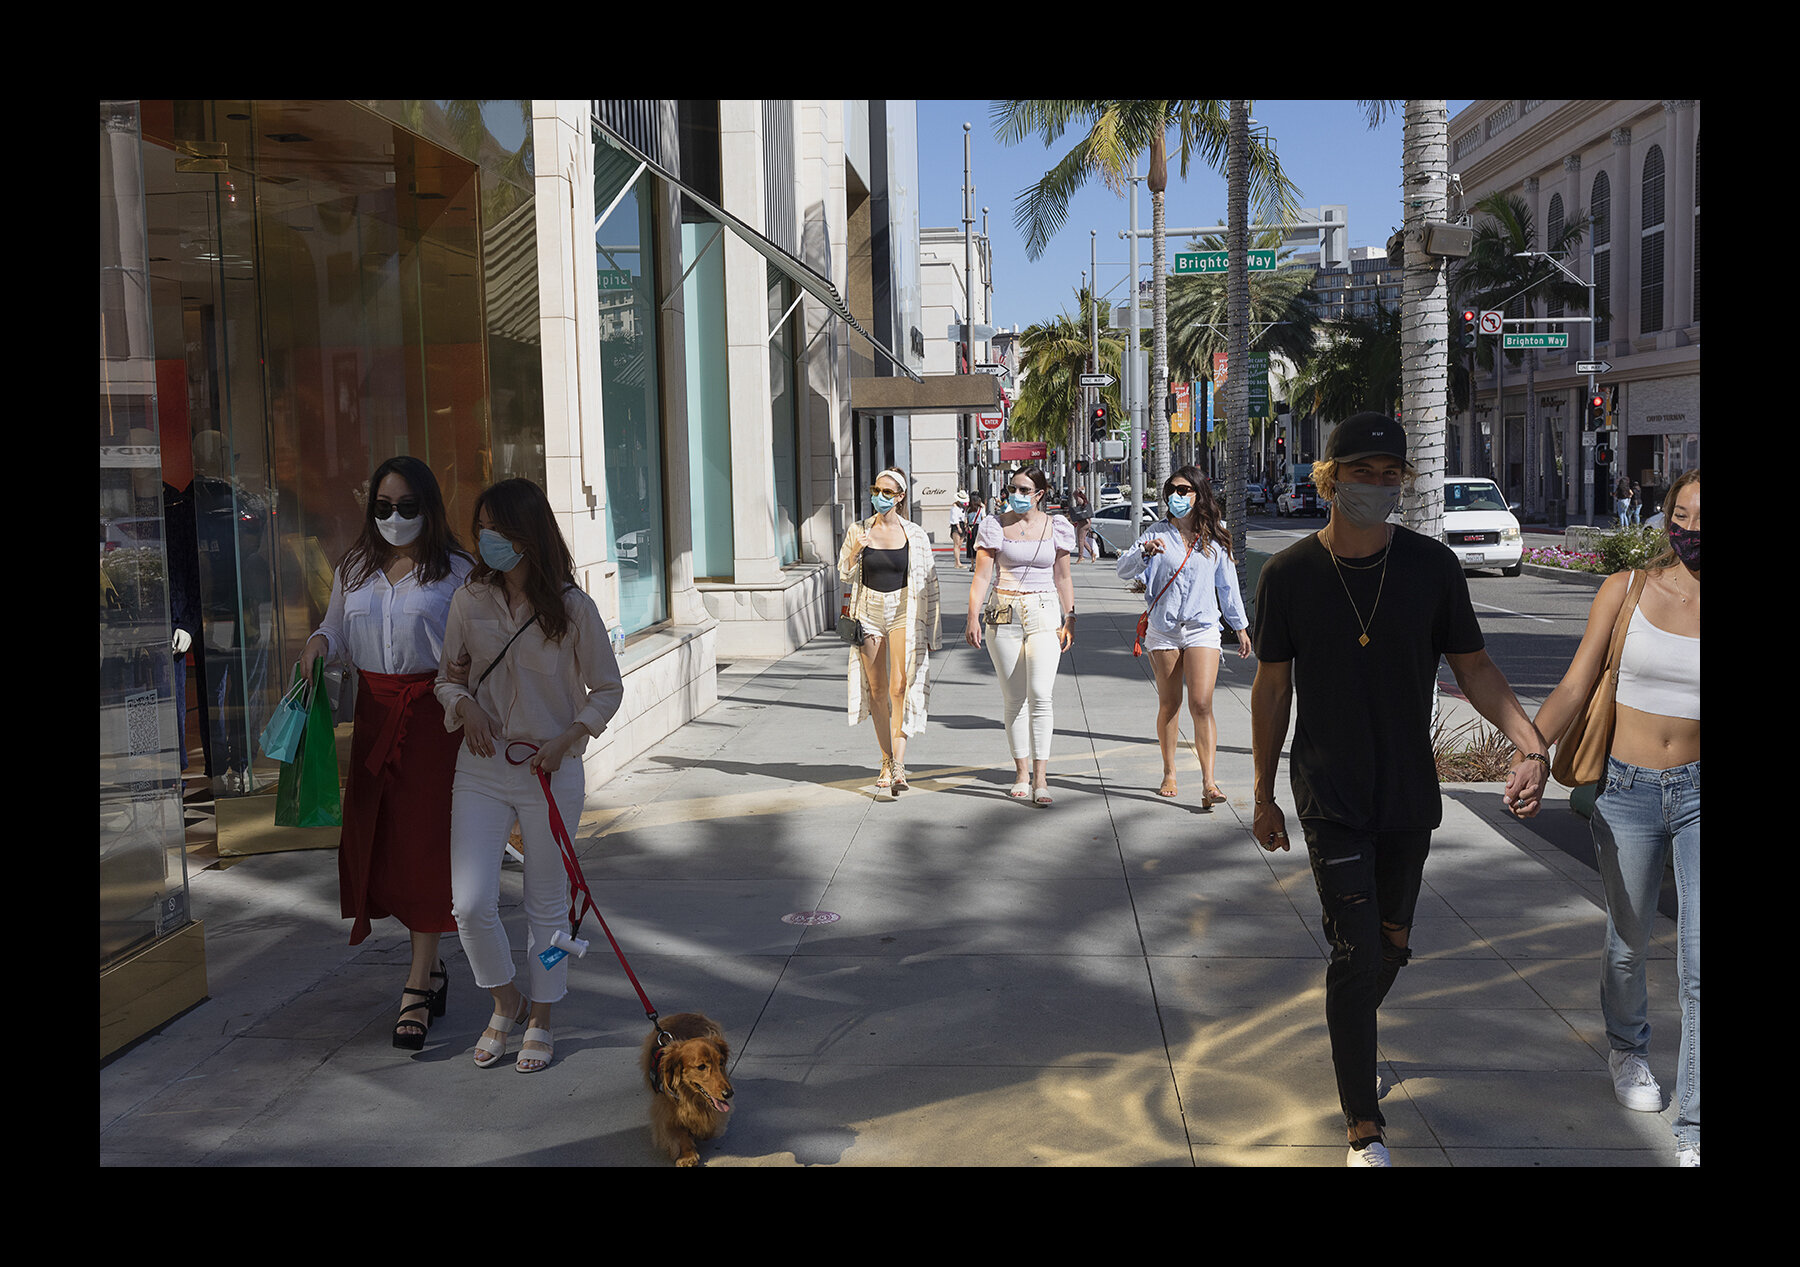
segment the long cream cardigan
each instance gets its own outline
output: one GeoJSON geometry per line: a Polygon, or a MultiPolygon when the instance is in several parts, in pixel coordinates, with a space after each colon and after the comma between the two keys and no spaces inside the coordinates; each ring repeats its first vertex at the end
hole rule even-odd
{"type": "MultiPolygon", "coordinates": [[[[929,650],[939,650],[941,639],[939,588],[929,537],[921,527],[909,521],[902,521],[909,542],[907,585],[909,614],[907,684],[901,733],[910,739],[926,727],[929,695],[929,650]]],[[[872,714],[872,697],[862,666],[859,648],[848,648],[848,721],[853,727],[872,714]]],[[[862,566],[860,553],[853,565],[848,562],[853,545],[865,534],[865,521],[852,523],[838,562],[840,580],[851,587],[853,611],[862,594],[862,566]]]]}

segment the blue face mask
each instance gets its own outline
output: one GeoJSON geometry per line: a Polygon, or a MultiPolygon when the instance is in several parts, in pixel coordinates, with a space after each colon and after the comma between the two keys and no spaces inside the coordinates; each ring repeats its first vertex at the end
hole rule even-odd
{"type": "Polygon", "coordinates": [[[523,558],[506,537],[490,529],[482,529],[478,537],[479,551],[485,563],[491,568],[502,573],[511,571],[523,558]]]}
{"type": "Polygon", "coordinates": [[[896,498],[875,493],[872,497],[872,504],[877,513],[886,514],[898,503],[896,498]]]}
{"type": "Polygon", "coordinates": [[[1193,498],[1176,494],[1168,496],[1167,507],[1170,514],[1176,518],[1183,518],[1191,511],[1193,504],[1193,498]]]}
{"type": "Polygon", "coordinates": [[[1008,509],[1016,513],[1028,513],[1032,507],[1032,498],[1028,495],[1016,493],[1009,494],[1007,501],[1008,509]]]}

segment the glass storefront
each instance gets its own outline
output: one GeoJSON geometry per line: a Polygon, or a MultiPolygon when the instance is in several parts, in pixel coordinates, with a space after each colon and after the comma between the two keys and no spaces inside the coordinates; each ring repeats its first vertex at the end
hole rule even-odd
{"type": "MultiPolygon", "coordinates": [[[[190,623],[189,612],[172,610],[169,562],[172,544],[165,539],[165,488],[160,472],[157,384],[145,276],[150,248],[137,102],[128,101],[99,102],[100,252],[99,462],[100,546],[99,677],[100,965],[103,969],[191,923],[182,817],[179,720],[175,703],[185,689],[173,645],[178,625],[190,623]]],[[[102,1055],[108,1051],[108,1007],[102,991],[102,1055]]],[[[171,1004],[170,1013],[197,1000],[197,996],[171,1004]]]]}
{"type": "MultiPolygon", "coordinates": [[[[419,457],[437,473],[455,530],[468,546],[474,496],[490,481],[513,475],[546,478],[529,102],[168,100],[137,102],[146,247],[142,280],[147,306],[143,359],[155,417],[130,419],[114,408],[115,444],[134,426],[155,431],[156,459],[163,496],[147,517],[102,488],[102,550],[117,553],[152,520],[167,540],[167,602],[196,613],[192,647],[170,675],[176,764],[186,770],[187,800],[215,798],[221,852],[233,852],[229,826],[270,820],[278,767],[258,750],[257,737],[329,599],[334,567],[361,530],[370,471],[396,453],[419,457]]],[[[262,847],[333,847],[337,833],[315,829],[262,847]]],[[[341,748],[346,753],[351,687],[340,700],[341,748]]],[[[108,330],[103,234],[103,340],[108,330]]]]}
{"type": "Polygon", "coordinates": [[[659,405],[654,215],[648,212],[653,179],[608,146],[596,145],[595,204],[603,410],[605,425],[607,533],[618,565],[620,629],[626,637],[669,619],[661,409],[659,405]]]}

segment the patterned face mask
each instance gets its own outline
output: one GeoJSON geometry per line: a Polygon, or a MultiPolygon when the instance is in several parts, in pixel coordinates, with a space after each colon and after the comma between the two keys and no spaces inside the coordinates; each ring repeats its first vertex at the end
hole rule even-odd
{"type": "Polygon", "coordinates": [[[1699,530],[1687,530],[1672,524],[1666,529],[1670,543],[1678,558],[1690,569],[1696,571],[1700,570],[1700,538],[1701,534],[1699,530]]]}

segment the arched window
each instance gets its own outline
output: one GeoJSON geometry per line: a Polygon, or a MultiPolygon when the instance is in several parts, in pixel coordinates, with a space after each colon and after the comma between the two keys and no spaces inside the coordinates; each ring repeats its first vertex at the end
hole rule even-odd
{"type": "Polygon", "coordinates": [[[1696,132],[1694,155],[1694,178],[1693,245],[1693,324],[1699,324],[1701,313],[1701,187],[1700,141],[1696,132]]]}
{"type": "MultiPolygon", "coordinates": [[[[1606,172],[1598,173],[1592,185],[1590,202],[1593,217],[1592,236],[1594,251],[1594,279],[1597,306],[1610,307],[1610,253],[1611,231],[1610,183],[1606,172]]],[[[1598,320],[1594,336],[1599,343],[1610,339],[1610,320],[1598,320]]]]}
{"type": "Polygon", "coordinates": [[[1645,158],[1642,181],[1640,271],[1640,333],[1649,333],[1663,330],[1664,244],[1664,158],[1660,146],[1651,146],[1645,158]]]}
{"type": "MultiPolygon", "coordinates": [[[[1544,241],[1546,250],[1553,250],[1564,232],[1565,220],[1563,202],[1560,194],[1552,194],[1549,206],[1544,241]]],[[[1553,318],[1564,316],[1564,306],[1560,299],[1550,298],[1547,304],[1546,315],[1553,318]]],[[[1555,334],[1564,331],[1560,325],[1546,328],[1555,334]]]]}

